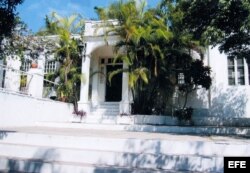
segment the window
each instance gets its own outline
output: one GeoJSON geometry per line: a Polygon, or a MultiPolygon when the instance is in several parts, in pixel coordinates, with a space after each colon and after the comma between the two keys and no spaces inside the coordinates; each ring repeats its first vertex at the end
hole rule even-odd
{"type": "MultiPolygon", "coordinates": [[[[247,64],[247,68],[249,69],[246,70],[248,74],[248,81],[250,81],[250,74],[249,76],[250,72],[250,62],[247,60],[246,59],[247,64]]],[[[249,84],[250,86],[250,83],[249,84]]]]}
{"type": "Polygon", "coordinates": [[[58,65],[56,61],[46,61],[45,66],[45,74],[50,73],[54,73],[57,69],[57,65],[58,65]]]}
{"type": "Polygon", "coordinates": [[[105,59],[103,58],[101,58],[101,64],[105,64],[105,59]]]}
{"type": "Polygon", "coordinates": [[[21,66],[21,70],[27,72],[29,71],[31,65],[31,61],[27,60],[26,60],[24,61],[23,61],[21,66]]]}
{"type": "Polygon", "coordinates": [[[100,65],[112,65],[119,64],[123,64],[123,61],[119,59],[115,61],[114,62],[114,58],[100,58],[99,61],[100,65]]]}
{"type": "MultiPolygon", "coordinates": [[[[249,67],[246,63],[245,59],[243,58],[238,58],[228,57],[228,84],[231,85],[245,85],[246,83],[246,77],[248,74],[245,73],[250,71],[244,68],[246,67],[250,68],[249,67]]],[[[248,82],[249,84],[249,79],[248,82]]]]}
{"type": "Polygon", "coordinates": [[[228,79],[229,85],[235,85],[235,67],[234,58],[230,57],[229,59],[228,57],[228,79]]]}
{"type": "Polygon", "coordinates": [[[184,73],[178,73],[178,84],[185,84],[185,78],[184,73]]]}
{"type": "Polygon", "coordinates": [[[245,85],[245,81],[244,66],[244,59],[242,58],[237,58],[237,71],[238,85],[245,85]]]}
{"type": "Polygon", "coordinates": [[[112,58],[108,58],[108,64],[112,64],[113,60],[112,58]]]}

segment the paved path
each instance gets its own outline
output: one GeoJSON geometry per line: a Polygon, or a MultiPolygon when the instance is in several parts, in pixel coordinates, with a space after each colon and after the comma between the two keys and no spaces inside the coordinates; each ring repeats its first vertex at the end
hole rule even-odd
{"type": "Polygon", "coordinates": [[[154,133],[146,132],[133,132],[129,131],[113,130],[90,129],[80,128],[63,128],[43,127],[31,126],[29,127],[11,127],[1,128],[0,126],[0,133],[4,133],[6,131],[16,132],[31,133],[58,135],[88,137],[114,138],[127,139],[154,139],[167,140],[190,141],[202,141],[206,142],[227,143],[239,143],[250,144],[250,139],[239,137],[214,136],[210,136],[188,135],[171,134],[167,133],[158,133],[152,132],[154,133]]]}

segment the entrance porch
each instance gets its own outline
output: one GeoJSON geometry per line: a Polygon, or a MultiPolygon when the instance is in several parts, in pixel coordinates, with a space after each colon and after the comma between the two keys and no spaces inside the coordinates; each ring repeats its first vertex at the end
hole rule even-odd
{"type": "Polygon", "coordinates": [[[109,82],[109,74],[114,71],[120,69],[125,69],[126,65],[121,62],[114,63],[114,53],[113,48],[115,38],[110,38],[111,42],[107,45],[103,38],[99,40],[95,40],[98,38],[90,38],[86,42],[86,48],[83,56],[82,65],[82,73],[84,77],[84,80],[81,85],[81,91],[79,105],[79,110],[85,111],[88,115],[103,116],[116,116],[120,114],[130,114],[130,103],[128,81],[128,73],[122,73],[115,75],[109,82]]]}

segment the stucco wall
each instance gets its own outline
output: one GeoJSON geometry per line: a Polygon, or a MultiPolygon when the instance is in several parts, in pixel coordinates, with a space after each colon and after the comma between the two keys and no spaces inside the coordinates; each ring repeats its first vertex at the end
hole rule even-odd
{"type": "MultiPolygon", "coordinates": [[[[2,87],[3,77],[3,69],[4,68],[0,67],[0,89],[2,87]]],[[[0,59],[0,65],[3,65],[3,60],[0,59]]]]}
{"type": "Polygon", "coordinates": [[[47,121],[52,122],[54,121],[61,122],[69,121],[72,117],[73,108],[71,104],[70,104],[43,99],[39,99],[19,94],[15,93],[5,92],[7,91],[0,90],[0,127],[7,126],[18,126],[27,125],[31,124],[35,122],[47,121]]]}
{"type": "MultiPolygon", "coordinates": [[[[212,117],[223,118],[250,118],[250,86],[248,81],[248,77],[246,74],[246,85],[238,85],[230,86],[228,83],[228,72],[227,55],[220,53],[218,47],[212,48],[210,46],[209,50],[204,58],[204,64],[210,66],[212,71],[211,73],[212,81],[212,85],[209,91],[202,89],[189,95],[188,100],[187,106],[192,106],[190,107],[196,108],[196,114],[200,117],[208,118],[206,116],[212,117]],[[208,114],[203,113],[204,109],[208,109],[208,114]],[[201,110],[201,112],[198,111],[201,110]]],[[[244,69],[247,70],[247,67],[244,69]]],[[[247,72],[244,73],[247,74],[247,72]]]]}
{"type": "Polygon", "coordinates": [[[209,50],[210,61],[210,65],[212,70],[212,74],[213,84],[211,88],[211,103],[210,114],[211,116],[222,117],[229,117],[246,118],[250,118],[250,104],[249,100],[250,96],[250,87],[248,84],[244,85],[240,85],[230,86],[228,84],[228,74],[227,61],[227,57],[225,54],[221,54],[218,49],[217,47],[214,48],[209,50]]]}

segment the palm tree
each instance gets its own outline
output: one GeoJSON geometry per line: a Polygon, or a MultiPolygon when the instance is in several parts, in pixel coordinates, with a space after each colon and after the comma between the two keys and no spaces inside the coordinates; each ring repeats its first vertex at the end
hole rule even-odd
{"type": "Polygon", "coordinates": [[[132,92],[134,105],[132,107],[133,113],[149,114],[154,113],[164,113],[168,101],[172,96],[175,89],[178,84],[176,77],[180,68],[187,74],[190,70],[193,60],[191,52],[194,50],[200,53],[201,57],[203,56],[200,42],[194,39],[193,33],[182,26],[184,12],[176,5],[179,1],[170,0],[162,1],[158,8],[145,10],[145,3],[138,5],[135,0],[131,0],[124,2],[122,0],[112,4],[106,9],[96,8],[100,18],[107,21],[106,24],[109,29],[106,34],[115,33],[120,36],[120,40],[116,45],[116,51],[117,55],[115,60],[120,59],[128,65],[128,69],[120,69],[114,72],[110,76],[110,80],[115,73],[126,72],[129,74],[129,84],[132,92]],[[118,25],[113,25],[106,19],[115,19],[118,21],[118,25]],[[125,50],[125,53],[121,54],[121,50],[125,50]]]}
{"type": "Polygon", "coordinates": [[[165,25],[168,25],[171,30],[173,34],[173,38],[170,43],[171,44],[166,45],[167,49],[165,49],[166,59],[170,59],[167,61],[171,61],[172,65],[170,69],[176,77],[180,71],[184,76],[184,84],[179,85],[177,80],[173,83],[178,88],[178,92],[184,96],[184,101],[182,106],[178,105],[181,109],[185,109],[188,101],[188,96],[191,92],[196,90],[198,86],[207,89],[210,87],[211,83],[210,72],[210,68],[204,65],[202,61],[204,56],[205,49],[208,45],[202,38],[198,40],[196,38],[196,33],[189,29],[185,27],[185,15],[189,12],[183,11],[182,5],[186,1],[163,0],[160,4],[156,12],[159,16],[165,20],[165,25]],[[195,60],[191,52],[197,52],[200,56],[201,60],[195,60]]]}
{"type": "Polygon", "coordinates": [[[54,12],[53,12],[50,17],[46,16],[46,28],[38,33],[40,35],[58,35],[58,40],[56,44],[57,46],[56,52],[58,56],[61,63],[60,70],[59,68],[60,84],[58,90],[60,97],[66,97],[69,102],[73,102],[75,108],[75,112],[78,112],[77,104],[80,87],[80,83],[82,79],[81,70],[81,60],[80,53],[78,47],[78,40],[74,39],[73,34],[82,34],[84,27],[84,22],[81,16],[77,14],[74,14],[68,17],[63,17],[54,12]]]}
{"type": "Polygon", "coordinates": [[[172,34],[166,26],[163,20],[156,17],[152,11],[145,11],[145,2],[139,5],[133,0],[131,0],[124,3],[123,1],[119,1],[110,5],[109,9],[104,9],[96,8],[99,15],[101,19],[118,19],[118,25],[113,25],[108,22],[106,23],[109,28],[106,34],[115,33],[121,37],[120,41],[116,45],[116,54],[115,61],[119,59],[126,63],[129,69],[120,69],[110,74],[110,80],[114,74],[122,72],[127,72],[129,76],[129,85],[131,89],[133,97],[134,103],[134,113],[141,113],[148,112],[148,107],[150,100],[152,97],[152,93],[145,94],[145,87],[150,86],[149,80],[157,76],[158,76],[159,67],[159,63],[164,57],[160,48],[159,40],[163,40],[167,42],[172,38],[172,34]],[[121,54],[121,49],[125,50],[125,53],[121,54]],[[146,94],[148,97],[144,98],[146,94]]]}

